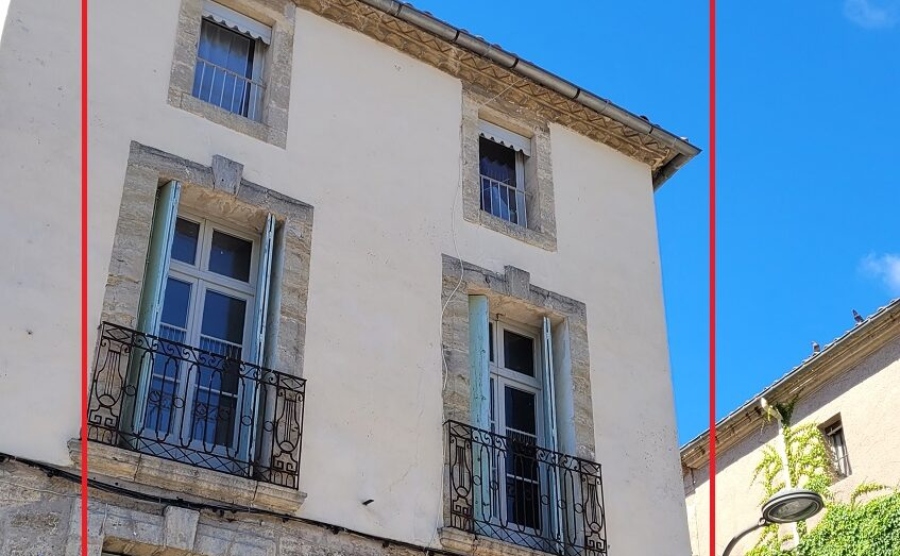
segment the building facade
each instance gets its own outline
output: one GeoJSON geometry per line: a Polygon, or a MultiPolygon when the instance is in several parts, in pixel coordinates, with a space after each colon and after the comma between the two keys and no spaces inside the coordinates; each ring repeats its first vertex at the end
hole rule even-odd
{"type": "MultiPolygon", "coordinates": [[[[863,483],[876,483],[890,487],[900,486],[900,422],[896,415],[895,401],[900,394],[900,299],[882,308],[866,319],[859,318],[855,327],[822,349],[717,424],[716,481],[716,554],[720,554],[734,535],[757,522],[765,492],[761,483],[751,481],[765,446],[775,442],[779,432],[778,422],[765,420],[762,399],[769,405],[794,402],[791,425],[816,424],[832,457],[832,483],[830,490],[838,501],[847,502],[854,490],[863,483]]],[[[709,556],[709,436],[707,431],[682,447],[681,456],[687,512],[693,555],[709,556]]],[[[760,536],[751,533],[736,545],[732,554],[742,554],[754,546],[760,536]]],[[[783,534],[789,534],[788,526],[783,526],[783,534]]],[[[813,525],[820,516],[810,521],[813,525]]]]}
{"type": "Polygon", "coordinates": [[[12,0],[0,49],[2,163],[9,187],[0,226],[11,239],[0,274],[4,310],[0,355],[0,554],[74,556],[82,543],[78,478],[87,446],[89,555],[489,554],[643,555],[688,553],[679,477],[653,197],[655,189],[699,151],[652,123],[450,25],[393,0],[135,0],[91,2],[89,19],[87,344],[91,346],[86,429],[81,430],[79,286],[79,52],[77,3],[12,0]]]}

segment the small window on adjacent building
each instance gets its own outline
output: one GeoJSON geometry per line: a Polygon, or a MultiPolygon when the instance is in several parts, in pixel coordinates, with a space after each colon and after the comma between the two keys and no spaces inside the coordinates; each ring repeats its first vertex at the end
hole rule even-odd
{"type": "Polygon", "coordinates": [[[257,121],[261,120],[261,108],[264,89],[263,78],[264,49],[271,41],[271,28],[265,25],[214,2],[208,1],[204,5],[199,44],[192,92],[193,96],[231,112],[257,121]]]}
{"type": "Polygon", "coordinates": [[[851,471],[842,423],[839,417],[829,422],[821,428],[828,446],[831,452],[835,468],[835,473],[840,477],[845,477],[850,475],[851,471]]]}
{"type": "Polygon", "coordinates": [[[482,120],[479,124],[479,144],[480,202],[482,210],[511,223],[527,227],[526,201],[525,164],[530,154],[530,140],[519,135],[482,120]]]}

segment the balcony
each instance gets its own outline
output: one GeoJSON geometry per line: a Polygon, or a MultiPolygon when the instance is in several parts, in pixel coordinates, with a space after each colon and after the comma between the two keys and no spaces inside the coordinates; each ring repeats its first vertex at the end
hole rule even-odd
{"type": "Polygon", "coordinates": [[[305,380],[234,359],[222,354],[197,348],[109,323],[102,323],[88,405],[88,440],[220,472],[294,489],[298,489],[305,392],[305,380]]]}
{"type": "Polygon", "coordinates": [[[531,439],[502,436],[454,421],[446,422],[449,493],[448,526],[479,536],[488,537],[535,550],[565,556],[607,556],[607,549],[604,502],[600,464],[537,447],[531,439]]]}

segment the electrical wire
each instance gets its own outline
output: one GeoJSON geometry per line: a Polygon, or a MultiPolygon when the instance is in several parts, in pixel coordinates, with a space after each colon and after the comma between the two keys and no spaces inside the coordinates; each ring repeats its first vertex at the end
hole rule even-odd
{"type": "MultiPolygon", "coordinates": [[[[239,505],[188,501],[181,498],[175,498],[153,495],[117,485],[111,484],[92,478],[88,478],[89,487],[100,491],[127,497],[139,501],[200,511],[206,510],[215,513],[221,518],[225,517],[226,512],[235,516],[239,514],[258,515],[278,519],[284,522],[297,522],[328,530],[335,534],[343,532],[353,536],[382,543],[382,547],[395,546],[423,553],[427,556],[463,556],[458,553],[371,534],[341,526],[298,516],[257,508],[239,505]]],[[[0,465],[8,460],[17,462],[41,470],[50,478],[58,477],[80,485],[81,475],[50,465],[0,452],[0,465]]],[[[69,495],[52,491],[31,488],[31,489],[63,496],[69,495]]]]}

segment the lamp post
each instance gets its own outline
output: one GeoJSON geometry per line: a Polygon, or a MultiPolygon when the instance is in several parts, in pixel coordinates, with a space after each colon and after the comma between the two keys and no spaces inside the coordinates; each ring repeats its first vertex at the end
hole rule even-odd
{"type": "Polygon", "coordinates": [[[818,513],[824,506],[824,501],[819,494],[809,490],[802,489],[786,488],[773,495],[762,507],[762,514],[758,523],[734,536],[726,547],[722,556],[728,556],[736,544],[746,535],[762,527],[771,524],[795,523],[809,518],[818,513]]]}
{"type": "MultiPolygon", "coordinates": [[[[783,470],[785,482],[785,488],[789,489],[793,487],[790,471],[790,465],[788,457],[788,447],[785,432],[786,420],[784,416],[777,406],[769,404],[765,397],[760,397],[760,404],[764,411],[778,418],[779,431],[776,444],[776,449],[782,461],[783,470]]],[[[799,544],[799,533],[795,524],[792,525],[791,531],[795,544],[799,544]]]]}

